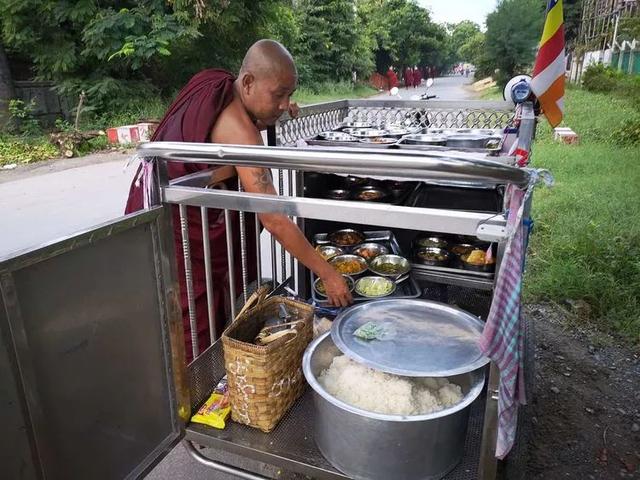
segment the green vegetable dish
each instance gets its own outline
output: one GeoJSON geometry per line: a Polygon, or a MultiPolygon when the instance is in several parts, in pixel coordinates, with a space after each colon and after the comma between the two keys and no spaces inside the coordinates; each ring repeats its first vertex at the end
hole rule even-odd
{"type": "Polygon", "coordinates": [[[356,292],[361,295],[367,297],[382,297],[387,296],[394,292],[395,288],[395,284],[389,279],[381,277],[364,277],[356,282],[356,292]]]}

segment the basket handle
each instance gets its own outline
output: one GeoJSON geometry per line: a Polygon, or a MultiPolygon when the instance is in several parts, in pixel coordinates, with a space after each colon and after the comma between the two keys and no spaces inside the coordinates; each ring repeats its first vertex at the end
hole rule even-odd
{"type": "Polygon", "coordinates": [[[263,286],[254,291],[250,296],[243,306],[234,319],[234,322],[244,314],[248,310],[253,307],[258,305],[266,296],[269,292],[270,288],[266,285],[263,286]]]}

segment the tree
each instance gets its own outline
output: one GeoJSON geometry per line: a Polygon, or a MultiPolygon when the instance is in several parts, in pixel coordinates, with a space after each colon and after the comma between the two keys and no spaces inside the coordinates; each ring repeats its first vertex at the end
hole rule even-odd
{"type": "Polygon", "coordinates": [[[477,45],[480,38],[476,35],[481,35],[483,40],[484,37],[478,24],[467,19],[456,24],[448,24],[447,27],[450,33],[450,46],[451,50],[458,61],[467,61],[471,63],[475,63],[469,58],[465,58],[465,55],[470,55],[469,45],[464,51],[464,55],[461,49],[463,47],[474,39],[475,45],[477,45]]]}
{"type": "Polygon", "coordinates": [[[363,27],[356,13],[355,0],[304,0],[298,5],[300,24],[300,40],[294,51],[303,67],[301,73],[302,81],[306,83],[333,81],[349,81],[354,70],[361,75],[368,75],[373,69],[372,43],[364,34],[363,27]]]}
{"type": "Polygon", "coordinates": [[[513,75],[529,70],[535,58],[536,48],[540,39],[545,16],[544,11],[544,4],[539,0],[501,0],[495,11],[489,14],[486,21],[487,29],[485,37],[487,58],[492,67],[499,70],[496,80],[499,84],[505,84],[513,75]]]}
{"type": "Polygon", "coordinates": [[[15,93],[11,73],[4,48],[0,41],[0,128],[4,128],[10,120],[10,116],[8,112],[9,101],[15,97],[15,93]]]}

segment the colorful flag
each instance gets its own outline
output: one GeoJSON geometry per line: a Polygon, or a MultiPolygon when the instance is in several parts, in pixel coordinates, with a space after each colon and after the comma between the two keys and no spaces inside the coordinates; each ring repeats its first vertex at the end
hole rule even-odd
{"type": "Polygon", "coordinates": [[[540,102],[543,112],[552,126],[557,126],[562,120],[564,107],[565,61],[565,49],[562,0],[548,0],[544,28],[533,72],[533,78],[531,82],[531,89],[540,102]]]}

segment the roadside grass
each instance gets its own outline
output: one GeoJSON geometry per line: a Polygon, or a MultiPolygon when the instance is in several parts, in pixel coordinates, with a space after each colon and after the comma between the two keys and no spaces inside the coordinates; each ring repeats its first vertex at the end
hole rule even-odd
{"type": "Polygon", "coordinates": [[[610,132],[637,112],[624,101],[604,94],[596,94],[575,88],[568,88],[565,99],[565,123],[580,135],[581,145],[572,146],[555,143],[552,139],[552,132],[546,121],[540,123],[533,153],[533,166],[550,170],[556,178],[556,185],[550,190],[540,188],[535,194],[533,209],[534,224],[524,296],[528,301],[549,300],[561,303],[566,300],[583,300],[591,306],[589,318],[579,320],[589,322],[606,331],[620,334],[632,342],[640,345],[640,146],[630,147],[616,145],[610,132]]]}
{"type": "Polygon", "coordinates": [[[345,99],[365,98],[377,94],[378,91],[366,85],[359,84],[354,86],[349,82],[340,82],[336,83],[327,83],[321,84],[313,88],[302,86],[299,87],[294,94],[293,98],[300,106],[330,101],[345,99]]]}
{"type": "Polygon", "coordinates": [[[480,93],[480,99],[487,100],[503,100],[503,96],[502,89],[497,86],[492,86],[480,93]]]}

